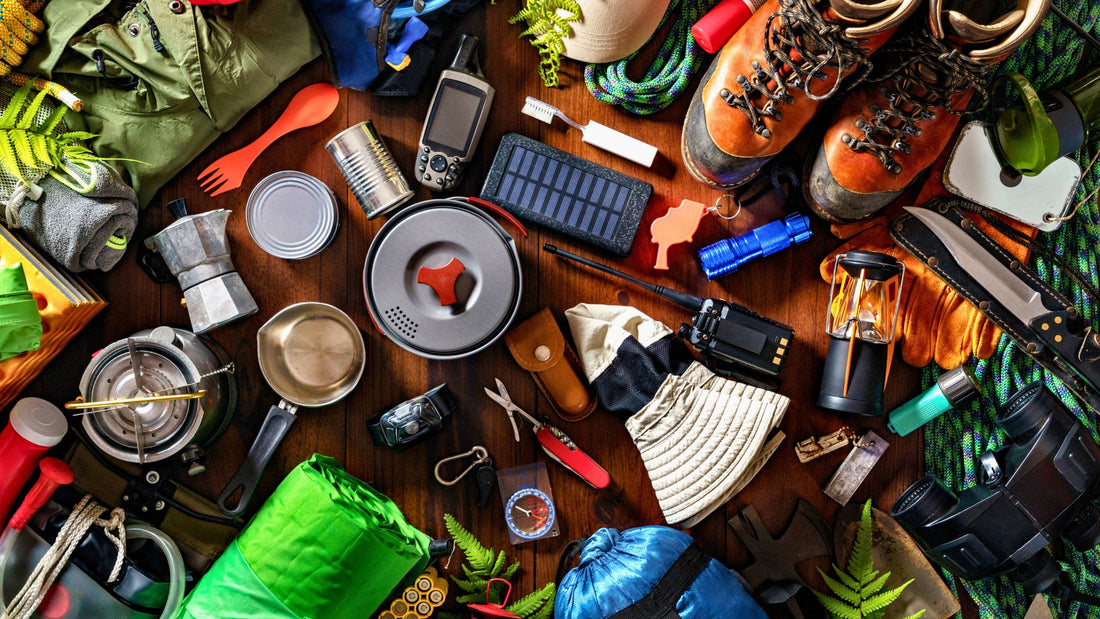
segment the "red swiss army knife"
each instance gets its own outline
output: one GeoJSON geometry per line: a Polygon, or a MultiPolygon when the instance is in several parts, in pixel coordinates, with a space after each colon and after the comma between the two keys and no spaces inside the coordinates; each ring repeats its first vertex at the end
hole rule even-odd
{"type": "Polygon", "coordinates": [[[495,392],[486,387],[485,391],[491,399],[503,407],[508,415],[513,426],[515,441],[520,442],[520,433],[514,414],[519,415],[532,424],[537,440],[548,455],[576,474],[589,484],[598,489],[606,489],[610,484],[610,476],[603,468],[584,452],[562,431],[527,413],[513,402],[501,380],[497,377],[496,382],[498,391],[495,392]]]}

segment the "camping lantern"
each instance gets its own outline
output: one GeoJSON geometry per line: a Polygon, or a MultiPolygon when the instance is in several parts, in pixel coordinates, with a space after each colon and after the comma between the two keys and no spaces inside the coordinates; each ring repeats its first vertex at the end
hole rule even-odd
{"type": "Polygon", "coordinates": [[[892,359],[894,333],[900,307],[901,289],[905,274],[905,264],[885,254],[854,249],[836,257],[830,291],[830,301],[826,316],[826,331],[831,339],[825,365],[818,403],[823,408],[846,413],[877,416],[882,414],[882,395],[892,359]]]}

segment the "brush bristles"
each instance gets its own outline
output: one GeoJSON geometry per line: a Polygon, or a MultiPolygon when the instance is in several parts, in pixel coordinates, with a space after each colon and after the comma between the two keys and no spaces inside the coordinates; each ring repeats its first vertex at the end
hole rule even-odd
{"type": "Polygon", "coordinates": [[[560,112],[557,108],[532,97],[528,96],[521,111],[525,115],[529,116],[547,124],[552,124],[554,117],[560,112]]]}

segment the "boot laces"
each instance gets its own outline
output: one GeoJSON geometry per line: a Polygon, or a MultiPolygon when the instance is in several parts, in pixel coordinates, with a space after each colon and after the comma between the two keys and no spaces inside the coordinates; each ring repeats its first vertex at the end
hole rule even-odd
{"type": "Polygon", "coordinates": [[[950,48],[927,30],[915,36],[907,37],[883,52],[896,59],[898,64],[884,75],[871,77],[868,81],[883,82],[880,92],[887,101],[886,109],[874,104],[868,106],[869,118],[860,118],[854,126],[864,134],[858,138],[846,133],[841,140],[855,152],[867,152],[877,157],[887,171],[894,174],[900,174],[903,166],[895,160],[895,153],[908,154],[912,151],[907,139],[921,137],[922,129],[916,125],[922,121],[935,120],[938,109],[953,114],[962,114],[967,110],[952,107],[952,100],[958,94],[973,87],[981,103],[989,97],[984,80],[989,67],[970,60],[956,48],[950,48]]]}
{"type": "Polygon", "coordinates": [[[815,101],[828,99],[837,93],[847,71],[857,65],[864,68],[855,84],[862,80],[870,64],[858,42],[844,35],[844,26],[827,20],[813,7],[812,0],[780,0],[780,8],[767,19],[764,41],[764,64],[754,60],[751,66],[754,74],[751,78],[743,74],[737,76],[737,81],[743,92],[735,94],[728,89],[722,89],[720,95],[727,104],[740,110],[748,116],[755,132],[765,138],[771,138],[771,132],[763,122],[767,116],[782,121],[781,104],[793,104],[796,100],[789,92],[794,89],[803,90],[808,98],[815,101]],[[837,76],[827,92],[818,96],[812,92],[811,79],[827,80],[829,76],[822,70],[831,65],[837,67],[837,76]],[[763,105],[757,106],[754,100],[760,101],[763,105]]]}

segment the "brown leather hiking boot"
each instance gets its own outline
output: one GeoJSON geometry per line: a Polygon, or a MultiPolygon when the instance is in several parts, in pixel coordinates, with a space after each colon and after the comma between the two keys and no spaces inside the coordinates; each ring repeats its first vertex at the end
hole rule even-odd
{"type": "Polygon", "coordinates": [[[738,186],[753,177],[769,159],[786,147],[812,118],[821,102],[839,92],[841,81],[859,79],[869,66],[866,56],[882,45],[903,21],[916,11],[920,0],[769,0],[735,33],[712,62],[691,101],[682,132],[682,154],[687,169],[699,181],[720,189],[738,186]]]}
{"type": "Polygon", "coordinates": [[[814,160],[803,189],[808,202],[821,217],[837,223],[868,217],[893,201],[938,158],[951,139],[965,109],[975,94],[985,99],[986,75],[991,67],[1011,53],[1038,28],[1049,7],[1051,0],[1012,0],[1007,9],[1004,2],[976,2],[929,0],[930,24],[916,19],[877,53],[874,75],[844,98],[814,160]],[[952,10],[956,4],[966,10],[952,10]]]}

